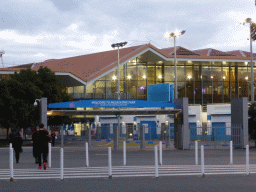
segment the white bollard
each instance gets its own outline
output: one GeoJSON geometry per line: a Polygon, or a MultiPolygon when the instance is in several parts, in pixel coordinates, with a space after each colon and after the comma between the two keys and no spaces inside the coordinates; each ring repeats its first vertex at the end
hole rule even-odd
{"type": "Polygon", "coordinates": [[[9,152],[10,160],[10,181],[13,181],[14,177],[13,179],[13,152],[12,143],[10,143],[10,150],[9,148],[10,154],[9,152]]]}
{"type": "Polygon", "coordinates": [[[60,151],[60,174],[61,180],[64,180],[64,155],[63,148],[61,148],[60,151]]]}
{"type": "Polygon", "coordinates": [[[123,141],[123,163],[125,167],[126,164],[126,141],[123,141]]]}
{"type": "Polygon", "coordinates": [[[204,147],[205,146],[201,145],[201,172],[202,176],[205,176],[204,169],[204,147]]]}
{"type": "Polygon", "coordinates": [[[233,163],[233,143],[234,142],[230,141],[230,165],[234,164],[233,163]]]}
{"type": "Polygon", "coordinates": [[[157,147],[155,144],[155,177],[158,178],[158,156],[157,147]]]}
{"type": "Polygon", "coordinates": [[[51,143],[48,143],[49,153],[48,159],[49,165],[48,164],[49,168],[51,168],[51,158],[52,160],[51,155],[51,143]]]}
{"type": "Polygon", "coordinates": [[[112,162],[111,151],[111,147],[108,147],[108,160],[109,174],[109,179],[112,179],[112,162]]]}
{"type": "Polygon", "coordinates": [[[246,145],[246,174],[249,175],[250,174],[249,171],[249,145],[246,145]]]}
{"type": "Polygon", "coordinates": [[[195,141],[195,164],[198,165],[198,141],[195,141]]]}
{"type": "Polygon", "coordinates": [[[86,153],[86,167],[89,167],[89,157],[88,146],[88,142],[85,143],[86,153]]]}
{"type": "Polygon", "coordinates": [[[160,160],[159,164],[162,165],[162,141],[160,141],[159,144],[159,162],[160,160]]]}

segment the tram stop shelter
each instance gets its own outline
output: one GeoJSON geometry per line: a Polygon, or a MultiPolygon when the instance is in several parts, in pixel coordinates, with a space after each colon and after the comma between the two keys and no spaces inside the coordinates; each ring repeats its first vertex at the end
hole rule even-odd
{"type": "MultiPolygon", "coordinates": [[[[188,98],[179,98],[181,99],[176,99],[174,103],[170,102],[144,101],[146,100],[83,100],[67,102],[53,103],[49,104],[48,107],[51,111],[51,116],[79,115],[116,115],[118,118],[118,127],[113,130],[114,136],[114,150],[118,150],[120,121],[120,115],[153,115],[151,114],[160,115],[174,115],[175,119],[174,134],[174,146],[178,149],[189,149],[190,133],[188,123],[188,98]],[[74,110],[74,108],[106,108],[103,110],[74,110]]],[[[143,149],[145,145],[144,127],[143,126],[139,129],[142,136],[140,138],[141,142],[141,149],[143,149]]],[[[89,128],[87,134],[89,146],[91,141],[91,132],[89,128]]],[[[168,130],[166,134],[170,134],[168,130]]],[[[167,139],[167,145],[169,143],[167,139]]]]}

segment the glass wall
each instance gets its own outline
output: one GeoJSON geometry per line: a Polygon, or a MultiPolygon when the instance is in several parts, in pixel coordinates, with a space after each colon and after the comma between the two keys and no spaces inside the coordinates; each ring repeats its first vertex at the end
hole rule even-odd
{"type": "MultiPolygon", "coordinates": [[[[241,97],[250,97],[250,66],[244,62],[234,62],[222,61],[218,62],[214,61],[188,61],[177,61],[177,81],[178,97],[188,97],[190,104],[196,104],[223,103],[230,102],[230,98],[241,97]]],[[[157,61],[153,62],[149,61],[144,61],[137,58],[120,67],[120,95],[121,99],[138,99],[147,100],[147,89],[148,85],[163,83],[174,83],[175,79],[174,74],[174,61],[157,61]]],[[[69,93],[83,93],[85,99],[117,99],[117,93],[118,79],[117,70],[114,70],[92,83],[86,86],[72,87],[67,88],[69,93]]],[[[256,77],[256,68],[254,74],[256,77]]]]}

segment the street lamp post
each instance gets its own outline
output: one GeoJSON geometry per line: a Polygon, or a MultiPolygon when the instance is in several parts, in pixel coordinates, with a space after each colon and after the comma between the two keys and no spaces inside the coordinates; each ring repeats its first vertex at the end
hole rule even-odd
{"type": "MultiPolygon", "coordinates": [[[[120,66],[119,61],[119,48],[124,46],[128,43],[126,42],[119,42],[121,43],[112,44],[111,46],[112,48],[116,48],[117,46],[118,50],[118,70],[117,68],[118,74],[117,72],[118,78],[117,76],[118,80],[117,91],[118,96],[118,100],[120,100],[120,77],[119,64],[120,66]]],[[[120,122],[120,115],[118,115],[118,123],[117,130],[115,130],[114,137],[114,150],[118,150],[119,145],[118,136],[119,138],[120,122]]]]}
{"type": "Polygon", "coordinates": [[[243,24],[249,23],[250,25],[250,50],[251,66],[251,103],[254,103],[254,81],[253,66],[253,60],[252,45],[252,24],[255,23],[251,18],[247,18],[242,22],[239,21],[239,23],[245,25],[243,24]]]}
{"type": "Polygon", "coordinates": [[[128,43],[126,42],[122,42],[120,43],[112,44],[111,46],[112,48],[116,48],[117,46],[118,50],[118,67],[117,71],[119,72],[117,74],[118,78],[117,76],[118,81],[117,92],[118,96],[118,100],[120,100],[120,75],[119,66],[120,68],[119,64],[120,66],[119,61],[119,48],[124,46],[128,43]]]}
{"type": "Polygon", "coordinates": [[[170,38],[174,38],[174,71],[175,81],[174,85],[175,89],[175,99],[179,98],[178,97],[177,90],[177,72],[176,57],[176,37],[183,35],[185,32],[185,30],[181,31],[176,30],[175,32],[166,32],[164,36],[164,37],[168,39],[170,38]]]}

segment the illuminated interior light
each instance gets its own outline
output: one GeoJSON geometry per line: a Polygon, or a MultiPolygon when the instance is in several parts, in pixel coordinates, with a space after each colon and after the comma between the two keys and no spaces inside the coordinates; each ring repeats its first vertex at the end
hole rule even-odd
{"type": "Polygon", "coordinates": [[[115,80],[118,78],[115,76],[113,76],[112,79],[115,80]]]}
{"type": "Polygon", "coordinates": [[[129,76],[128,74],[127,79],[130,80],[131,78],[130,74],[129,76]]]}
{"type": "Polygon", "coordinates": [[[248,76],[247,77],[246,75],[245,80],[248,80],[248,76]]]}
{"type": "Polygon", "coordinates": [[[158,78],[161,79],[162,79],[162,75],[159,75],[158,78]]]}
{"type": "Polygon", "coordinates": [[[193,78],[189,75],[186,77],[189,79],[193,78]]]}
{"type": "Polygon", "coordinates": [[[143,75],[143,79],[146,79],[146,75],[143,75]]]}

